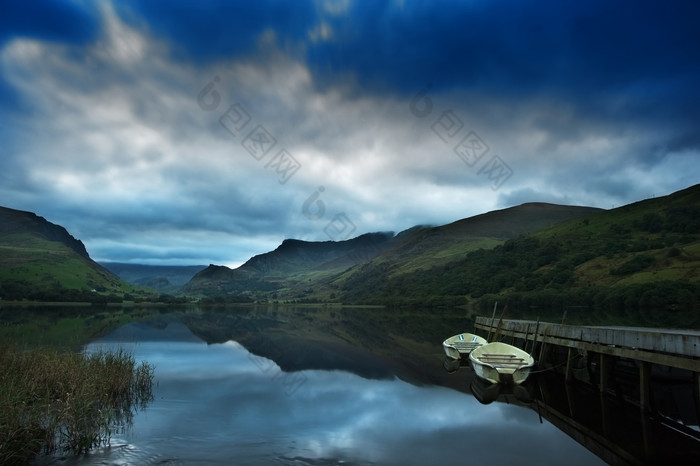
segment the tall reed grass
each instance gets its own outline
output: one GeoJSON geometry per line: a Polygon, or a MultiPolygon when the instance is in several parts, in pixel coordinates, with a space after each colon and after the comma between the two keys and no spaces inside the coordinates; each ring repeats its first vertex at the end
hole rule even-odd
{"type": "Polygon", "coordinates": [[[129,425],[136,410],[144,407],[152,398],[154,368],[146,362],[136,363],[132,354],[122,350],[81,354],[43,348],[29,349],[0,344],[0,464],[21,464],[38,455],[58,452],[80,454],[94,447],[109,444],[112,433],[129,425]]]}

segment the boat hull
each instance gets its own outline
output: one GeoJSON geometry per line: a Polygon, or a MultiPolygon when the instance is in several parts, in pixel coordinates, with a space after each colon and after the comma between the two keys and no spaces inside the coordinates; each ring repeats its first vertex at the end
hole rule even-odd
{"type": "Polygon", "coordinates": [[[511,384],[521,384],[527,379],[530,373],[530,368],[524,368],[516,370],[511,373],[501,371],[497,369],[483,364],[475,363],[472,360],[472,366],[477,376],[492,383],[511,384]]]}
{"type": "Polygon", "coordinates": [[[469,356],[473,368],[477,376],[492,383],[511,384],[521,384],[527,379],[534,364],[534,360],[530,355],[516,347],[502,343],[494,342],[480,347],[472,351],[469,356]]]}
{"type": "Polygon", "coordinates": [[[443,348],[447,357],[456,360],[468,358],[469,353],[478,347],[485,345],[487,342],[483,337],[469,333],[464,333],[455,335],[447,339],[443,342],[443,348]]]}

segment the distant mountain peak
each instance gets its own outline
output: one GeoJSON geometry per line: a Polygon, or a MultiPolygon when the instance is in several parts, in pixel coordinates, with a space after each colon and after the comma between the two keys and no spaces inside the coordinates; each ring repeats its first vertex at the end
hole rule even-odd
{"type": "Polygon", "coordinates": [[[27,233],[31,233],[41,237],[49,241],[61,242],[86,259],[90,258],[88,253],[83,243],[74,237],[63,227],[50,222],[44,218],[37,215],[31,212],[17,210],[5,207],[0,207],[0,234],[27,233]]]}
{"type": "Polygon", "coordinates": [[[0,293],[0,299],[63,302],[67,301],[96,303],[117,302],[124,299],[144,298],[152,296],[151,292],[130,285],[91,259],[83,243],[74,237],[62,226],[50,222],[34,213],[4,207],[0,207],[0,293]]]}

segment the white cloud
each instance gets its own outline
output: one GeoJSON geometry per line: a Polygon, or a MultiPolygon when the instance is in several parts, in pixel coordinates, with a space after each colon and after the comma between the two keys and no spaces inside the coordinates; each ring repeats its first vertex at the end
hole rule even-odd
{"type": "Polygon", "coordinates": [[[311,42],[315,44],[322,41],[327,41],[332,38],[333,33],[332,26],[326,21],[321,21],[320,23],[308,32],[308,36],[311,42]]]}
{"type": "Polygon", "coordinates": [[[105,35],[104,39],[97,44],[97,56],[106,61],[112,61],[121,66],[128,66],[142,61],[148,53],[148,44],[147,39],[133,29],[129,27],[116,16],[114,9],[110,3],[106,2],[101,2],[100,7],[104,21],[104,25],[105,35]]]}
{"type": "MultiPolygon", "coordinates": [[[[653,176],[646,176],[635,155],[669,133],[663,127],[640,135],[640,126],[628,121],[609,126],[576,113],[571,106],[539,96],[516,101],[485,94],[449,92],[431,94],[435,109],[429,117],[419,119],[409,110],[410,96],[351,93],[342,81],[319,90],[310,70],[300,57],[288,51],[272,28],[259,35],[255,53],[237,60],[223,58],[197,66],[174,58],[167,43],[122,22],[108,2],[102,5],[103,34],[96,42],[80,46],[26,39],[9,41],[0,53],[3,75],[31,110],[13,121],[14,146],[22,148],[17,160],[2,162],[14,171],[2,194],[9,207],[26,208],[46,216],[54,209],[59,220],[102,259],[133,252],[135,261],[164,261],[168,243],[174,257],[211,255],[207,262],[236,264],[288,237],[326,241],[324,227],[336,214],[345,213],[356,227],[355,234],[384,230],[397,231],[418,224],[442,224],[488,211],[530,194],[548,199],[603,206],[632,201],[646,192],[675,189],[678,182],[667,181],[673,174],[693,184],[696,153],[677,153],[658,160],[653,176]],[[486,157],[473,167],[464,163],[454,151],[456,140],[443,142],[432,127],[448,108],[463,122],[462,134],[474,130],[490,148],[486,157]],[[262,125],[277,142],[263,160],[256,160],[241,144],[252,128],[262,125]],[[251,121],[237,134],[230,134],[218,121],[235,103],[249,115],[251,121]],[[494,190],[494,181],[481,169],[496,154],[514,171],[506,183],[494,190]],[[269,160],[284,148],[301,166],[284,184],[269,160]],[[324,218],[312,221],[302,214],[303,203],[323,185],[324,218]],[[198,105],[198,95],[208,83],[213,83],[219,105],[209,112],[198,105]],[[121,222],[120,228],[107,228],[113,222],[121,222]],[[212,232],[205,241],[201,233],[212,232]]],[[[323,2],[318,5],[321,15],[342,16],[350,9],[350,2],[323,2]]],[[[323,19],[309,34],[318,40],[332,39],[332,24],[323,19]]]]}
{"type": "Polygon", "coordinates": [[[316,0],[322,12],[327,14],[331,16],[341,16],[347,14],[349,10],[352,0],[316,0]]]}

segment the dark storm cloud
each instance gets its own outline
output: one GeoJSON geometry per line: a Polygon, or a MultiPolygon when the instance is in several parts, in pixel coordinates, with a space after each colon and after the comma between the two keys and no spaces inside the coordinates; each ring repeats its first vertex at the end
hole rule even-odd
{"type": "Polygon", "coordinates": [[[312,2],[293,2],[274,0],[263,0],[252,2],[235,2],[224,0],[197,2],[183,0],[171,1],[129,0],[114,5],[118,12],[126,21],[138,26],[145,22],[145,26],[157,36],[164,37],[170,42],[177,44],[173,52],[181,58],[195,62],[218,61],[225,57],[232,59],[248,57],[255,52],[256,41],[265,30],[272,30],[283,39],[295,41],[306,34],[306,30],[311,27],[315,18],[315,12],[312,2]]]}
{"type": "Polygon", "coordinates": [[[76,44],[82,44],[95,38],[100,22],[96,9],[90,4],[76,3],[60,0],[23,0],[21,1],[7,1],[0,3],[0,45],[13,38],[29,37],[44,40],[76,44]]]}
{"type": "Polygon", "coordinates": [[[651,80],[648,85],[687,73],[697,74],[699,32],[697,26],[700,4],[690,1],[662,3],[645,1],[625,2],[596,1],[575,3],[550,0],[533,3],[518,1],[450,2],[407,2],[402,8],[391,2],[355,2],[350,14],[330,21],[338,36],[313,48],[311,61],[319,74],[351,72],[358,75],[360,83],[390,82],[389,87],[410,91],[429,82],[438,87],[470,87],[516,94],[541,90],[554,91],[561,90],[570,95],[608,89],[651,80]]]}
{"type": "MultiPolygon", "coordinates": [[[[99,16],[96,10],[89,5],[81,5],[59,0],[25,0],[23,1],[8,1],[0,2],[0,48],[9,41],[16,38],[34,38],[44,40],[75,44],[83,44],[94,39],[99,30],[99,16]]],[[[5,80],[0,74],[0,100],[3,104],[4,109],[0,111],[0,116],[10,109],[16,110],[22,108],[21,98],[5,80]]]]}
{"type": "Polygon", "coordinates": [[[133,0],[117,4],[117,11],[132,24],[145,23],[144,27],[174,43],[192,60],[216,60],[250,55],[260,34],[267,29],[273,30],[283,44],[307,44],[307,60],[319,81],[332,84],[345,74],[356,76],[358,85],[366,89],[414,92],[416,87],[431,83],[437,88],[470,87],[516,94],[558,89],[573,95],[617,89],[635,83],[652,91],[668,79],[686,75],[697,76],[700,4],[693,1],[658,2],[648,1],[593,1],[576,3],[546,0],[535,3],[517,1],[351,2],[345,11],[330,13],[320,3],[265,0],[258,2],[226,2],[148,1],[133,0]],[[309,42],[309,32],[321,20],[331,28],[328,37],[309,42]]]}
{"type": "Polygon", "coordinates": [[[193,257],[186,263],[242,263],[252,255],[273,249],[285,238],[328,240],[324,228],[335,214],[347,214],[359,234],[371,231],[399,231],[417,224],[439,224],[523,202],[540,201],[609,207],[679,190],[697,182],[700,120],[698,2],[441,1],[183,1],[7,2],[0,7],[0,193],[3,205],[33,211],[67,227],[99,259],[129,258],[144,262],[193,257]],[[514,170],[506,184],[495,189],[479,164],[470,167],[454,152],[455,143],[470,130],[476,132],[491,149],[483,161],[497,155],[514,170]],[[241,143],[255,126],[263,126],[278,142],[267,158],[257,159],[241,143]],[[301,168],[284,184],[267,162],[284,147],[301,168]],[[221,118],[237,102],[252,117],[249,126],[238,136],[221,125],[221,118]],[[448,143],[436,133],[436,123],[449,110],[464,124],[460,134],[448,143]],[[321,186],[326,217],[312,221],[301,208],[321,186]],[[425,87],[434,109],[421,119],[411,109],[412,96],[425,87]],[[219,104],[209,111],[198,104],[199,94],[208,83],[215,83],[219,104]]]}
{"type": "Polygon", "coordinates": [[[548,0],[532,3],[519,1],[351,2],[334,12],[322,2],[208,2],[204,5],[191,2],[132,1],[118,5],[117,10],[134,23],[145,22],[148,29],[169,39],[186,59],[196,62],[252,56],[259,36],[270,29],[281,47],[306,62],[312,72],[315,86],[326,90],[345,82],[356,94],[389,94],[406,98],[430,82],[435,92],[455,90],[482,93],[516,105],[546,96],[571,104],[577,120],[592,118],[600,122],[629,118],[677,125],[678,142],[696,130],[686,122],[700,119],[700,99],[696,83],[700,81],[700,28],[696,28],[700,12],[699,2],[606,1],[598,0],[577,3],[548,0]],[[310,32],[321,23],[328,28],[327,36],[310,41],[310,32]]]}

